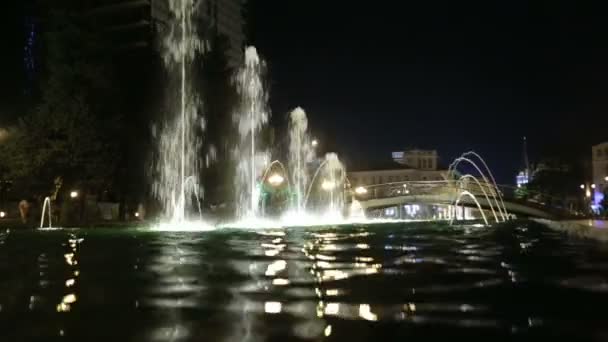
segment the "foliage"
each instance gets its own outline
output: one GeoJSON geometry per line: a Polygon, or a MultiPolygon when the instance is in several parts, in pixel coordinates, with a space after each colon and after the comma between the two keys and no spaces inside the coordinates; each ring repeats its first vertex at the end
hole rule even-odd
{"type": "Polygon", "coordinates": [[[112,136],[119,125],[117,111],[113,108],[111,98],[112,92],[109,63],[103,59],[103,40],[97,36],[75,17],[62,12],[55,12],[50,15],[47,33],[44,40],[46,50],[45,76],[42,81],[42,96],[41,101],[34,110],[22,117],[3,147],[2,155],[7,156],[5,163],[10,177],[33,185],[37,182],[45,185],[50,188],[55,177],[61,176],[69,183],[76,183],[86,188],[97,189],[110,179],[116,164],[113,154],[117,147],[113,142],[112,136]]]}

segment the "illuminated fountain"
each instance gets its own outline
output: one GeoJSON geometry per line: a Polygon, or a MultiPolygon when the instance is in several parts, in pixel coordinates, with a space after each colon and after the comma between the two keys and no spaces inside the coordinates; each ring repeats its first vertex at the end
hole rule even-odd
{"type": "Polygon", "coordinates": [[[45,228],[44,225],[45,213],[48,213],[48,229],[52,229],[52,223],[51,202],[51,198],[49,197],[45,197],[43,204],[41,219],[40,225],[39,228],[41,229],[45,228]]]}
{"type": "Polygon", "coordinates": [[[171,108],[175,109],[159,129],[152,132],[158,143],[158,151],[151,171],[154,179],[152,190],[164,209],[164,216],[171,227],[195,226],[202,225],[202,222],[188,221],[187,208],[195,208],[193,197],[204,193],[199,185],[199,171],[202,167],[199,155],[202,146],[201,136],[205,128],[204,118],[199,115],[200,101],[189,75],[193,74],[193,66],[196,55],[203,50],[203,45],[198,38],[193,18],[197,8],[197,0],[169,0],[168,5],[174,20],[169,21],[163,41],[163,59],[170,78],[171,88],[176,90],[169,99],[172,99],[171,108]]]}
{"type": "MultiPolygon", "coordinates": [[[[486,225],[488,225],[488,220],[477,198],[473,193],[471,183],[472,183],[479,196],[481,191],[481,193],[489,205],[492,214],[496,223],[508,221],[509,216],[500,191],[493,175],[485,160],[477,153],[471,151],[465,153],[460,157],[455,159],[448,169],[448,180],[454,180],[459,173],[457,171],[458,166],[462,164],[467,164],[473,167],[479,176],[468,174],[464,174],[459,177],[454,185],[456,192],[456,196],[453,207],[455,212],[464,197],[470,198],[476,205],[479,210],[486,225]],[[478,161],[483,166],[483,170],[477,163],[478,161]]],[[[458,214],[453,213],[451,223],[458,214]]]]}
{"type": "Polygon", "coordinates": [[[311,140],[307,131],[308,127],[308,120],[305,111],[299,107],[290,112],[289,135],[290,139],[289,148],[289,165],[291,172],[291,176],[293,187],[295,194],[295,202],[292,209],[296,212],[300,213],[304,211],[304,198],[306,194],[309,181],[308,168],[308,164],[312,162],[314,157],[314,149],[311,140]]]}
{"type": "Polygon", "coordinates": [[[270,114],[267,108],[268,97],[262,82],[265,65],[258,55],[255,47],[248,47],[245,51],[244,63],[238,72],[234,80],[240,99],[239,107],[233,115],[233,119],[238,129],[238,140],[233,153],[237,164],[235,176],[236,214],[240,220],[257,218],[260,195],[258,181],[269,161],[269,153],[262,146],[260,135],[263,129],[268,122],[270,114]]]}

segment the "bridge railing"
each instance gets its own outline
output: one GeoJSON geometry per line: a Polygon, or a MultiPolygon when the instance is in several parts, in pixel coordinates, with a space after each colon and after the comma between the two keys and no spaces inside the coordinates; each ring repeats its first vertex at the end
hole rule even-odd
{"type": "MultiPolygon", "coordinates": [[[[516,195],[517,188],[509,185],[496,185],[480,180],[476,181],[470,180],[466,181],[446,180],[440,181],[416,181],[394,182],[380,184],[376,184],[352,189],[354,198],[360,201],[408,196],[437,195],[445,195],[447,194],[455,200],[460,193],[465,190],[479,198],[485,197],[487,195],[490,201],[499,201],[502,196],[502,201],[520,204],[543,211],[548,212],[560,217],[569,216],[574,216],[577,214],[565,208],[528,199],[518,198],[516,195]]],[[[560,198],[553,198],[556,202],[560,198]]]]}

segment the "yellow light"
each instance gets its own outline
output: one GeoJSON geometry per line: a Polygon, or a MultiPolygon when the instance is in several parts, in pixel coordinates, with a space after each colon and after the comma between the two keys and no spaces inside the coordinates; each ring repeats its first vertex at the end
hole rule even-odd
{"type": "Polygon", "coordinates": [[[594,185],[593,183],[591,186],[592,189],[595,189],[596,187],[595,183],[594,185]]]}
{"type": "Polygon", "coordinates": [[[315,138],[315,140],[313,140],[311,144],[312,144],[313,147],[317,147],[318,146],[318,142],[315,138]]]}
{"type": "Polygon", "coordinates": [[[323,190],[327,191],[331,191],[331,190],[335,189],[336,185],[335,182],[327,180],[324,180],[321,186],[323,190]]]}
{"type": "Polygon", "coordinates": [[[0,211],[0,218],[5,218],[6,217],[6,213],[4,211],[0,211]]]}
{"type": "Polygon", "coordinates": [[[73,198],[77,198],[79,195],[78,191],[71,191],[70,193],[70,197],[73,198]]]}
{"type": "Polygon", "coordinates": [[[74,285],[75,284],[75,280],[73,279],[68,279],[66,282],[66,287],[70,287],[74,285]]]}
{"type": "Polygon", "coordinates": [[[134,216],[137,217],[141,216],[140,215],[139,212],[135,212],[134,216]]]}
{"type": "Polygon", "coordinates": [[[604,180],[607,182],[608,182],[608,176],[606,176],[604,180]]]}
{"type": "Polygon", "coordinates": [[[368,190],[364,187],[358,187],[355,189],[355,193],[360,195],[367,194],[368,190]]]}
{"type": "Polygon", "coordinates": [[[580,187],[583,191],[585,189],[585,185],[583,184],[581,184],[580,187]]]}
{"type": "Polygon", "coordinates": [[[278,174],[273,174],[268,178],[268,182],[273,186],[277,186],[281,185],[284,181],[284,177],[278,174]]]}
{"type": "Polygon", "coordinates": [[[586,192],[586,197],[590,198],[591,196],[591,192],[588,188],[586,192]]]}

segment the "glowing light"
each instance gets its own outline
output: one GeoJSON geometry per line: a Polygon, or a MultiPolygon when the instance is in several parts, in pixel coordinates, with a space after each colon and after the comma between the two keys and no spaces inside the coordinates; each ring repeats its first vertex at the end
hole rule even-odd
{"type": "Polygon", "coordinates": [[[331,325],[329,325],[325,328],[324,333],[326,337],[327,337],[331,335],[332,329],[331,325]]]}
{"type": "Polygon", "coordinates": [[[368,192],[368,190],[364,187],[358,187],[355,189],[355,193],[360,195],[367,194],[368,192]]]}
{"type": "Polygon", "coordinates": [[[70,197],[73,198],[73,199],[78,197],[79,195],[78,191],[71,191],[70,193],[70,197]]]}
{"type": "Polygon", "coordinates": [[[285,270],[286,266],[287,265],[285,260],[278,260],[268,265],[265,275],[268,276],[274,276],[278,273],[284,270],[285,270]]]}
{"type": "Polygon", "coordinates": [[[77,299],[75,295],[73,294],[69,294],[63,297],[63,303],[70,304],[71,304],[75,303],[77,299]]]}
{"type": "Polygon", "coordinates": [[[312,147],[317,147],[319,143],[318,142],[315,138],[311,143],[312,147]]]}
{"type": "Polygon", "coordinates": [[[282,310],[282,304],[279,302],[266,302],[265,305],[265,312],[271,314],[277,314],[281,312],[282,310]]]}
{"type": "Polygon", "coordinates": [[[604,179],[607,183],[608,181],[608,177],[607,175],[604,179]]]}
{"type": "Polygon", "coordinates": [[[70,287],[74,285],[75,283],[75,279],[70,279],[66,280],[66,284],[65,282],[66,287],[70,287]]]}
{"type": "Polygon", "coordinates": [[[0,211],[0,218],[5,218],[6,217],[6,213],[4,211],[0,211]]]}
{"type": "Polygon", "coordinates": [[[588,188],[586,191],[586,197],[589,198],[591,197],[591,192],[588,188]]]}
{"type": "Polygon", "coordinates": [[[273,174],[268,178],[268,182],[273,186],[280,186],[284,181],[284,177],[278,174],[273,174]]]}
{"type": "Polygon", "coordinates": [[[592,189],[595,189],[596,187],[595,183],[594,185],[593,183],[591,186],[592,189]]]}
{"type": "Polygon", "coordinates": [[[339,303],[328,303],[326,307],[325,308],[324,313],[327,315],[338,315],[340,309],[339,307],[339,303]]]}
{"type": "Polygon", "coordinates": [[[584,190],[585,189],[585,185],[583,184],[581,184],[580,187],[580,189],[584,190]]]}
{"type": "Polygon", "coordinates": [[[371,312],[371,308],[370,305],[366,304],[360,304],[359,311],[359,316],[364,319],[370,321],[376,321],[378,320],[377,315],[371,312]]]}
{"type": "Polygon", "coordinates": [[[336,185],[335,182],[327,180],[324,180],[321,186],[323,190],[327,191],[331,191],[331,190],[335,189],[336,185]]]}
{"type": "Polygon", "coordinates": [[[273,279],[273,280],[272,284],[276,286],[285,286],[290,284],[289,280],[281,278],[276,278],[278,279],[273,279]]]}
{"type": "Polygon", "coordinates": [[[64,259],[65,258],[67,264],[72,266],[76,264],[75,260],[72,258],[74,258],[74,254],[72,253],[68,253],[64,255],[64,259]]]}
{"type": "Polygon", "coordinates": [[[338,296],[339,294],[339,290],[337,289],[330,289],[326,290],[326,295],[329,296],[338,296]]]}
{"type": "Polygon", "coordinates": [[[139,212],[135,212],[134,215],[135,217],[139,217],[140,216],[139,212]]]}

